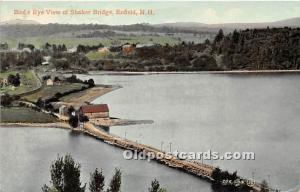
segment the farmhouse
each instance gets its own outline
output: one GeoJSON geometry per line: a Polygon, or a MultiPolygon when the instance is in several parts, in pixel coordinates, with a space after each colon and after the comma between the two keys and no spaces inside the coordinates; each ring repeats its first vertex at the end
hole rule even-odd
{"type": "Polygon", "coordinates": [[[110,52],[108,48],[106,47],[102,47],[104,48],[99,48],[98,51],[102,56],[107,56],[110,52]]]}
{"type": "Polygon", "coordinates": [[[59,114],[62,115],[68,115],[68,107],[64,105],[61,105],[59,108],[59,114]]]}
{"type": "Polygon", "coordinates": [[[8,86],[8,80],[5,78],[0,78],[0,85],[3,86],[8,86]]]}
{"type": "Polygon", "coordinates": [[[54,85],[58,86],[56,85],[61,85],[61,81],[57,78],[53,78],[55,79],[53,80],[50,78],[46,80],[46,85],[49,86],[56,86],[54,85]]]}
{"type": "Polygon", "coordinates": [[[125,44],[122,46],[122,50],[123,54],[128,55],[129,54],[133,54],[135,50],[135,45],[131,44],[125,44]]]}
{"type": "Polygon", "coordinates": [[[43,60],[42,65],[47,65],[52,64],[50,62],[51,56],[45,56],[43,57],[44,61],[43,60]]]}
{"type": "Polygon", "coordinates": [[[108,105],[106,104],[96,104],[94,105],[85,105],[80,107],[80,112],[81,114],[86,116],[90,119],[95,118],[105,118],[109,117],[109,112],[108,105]]]}
{"type": "Polygon", "coordinates": [[[54,85],[54,81],[51,79],[47,79],[46,84],[48,86],[53,86],[54,85]]]}

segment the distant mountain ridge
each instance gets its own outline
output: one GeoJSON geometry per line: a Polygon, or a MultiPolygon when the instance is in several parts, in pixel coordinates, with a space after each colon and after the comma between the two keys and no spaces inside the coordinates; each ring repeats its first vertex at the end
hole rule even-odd
{"type": "MultiPolygon", "coordinates": [[[[169,23],[153,24],[149,24],[150,26],[157,27],[164,27],[185,28],[189,29],[210,28],[227,28],[231,29],[235,28],[238,29],[253,28],[270,27],[282,27],[286,26],[291,27],[300,27],[300,17],[294,17],[296,18],[291,18],[273,22],[243,23],[225,23],[213,24],[209,24],[198,22],[179,22],[169,23]]],[[[0,25],[40,25],[42,24],[34,20],[28,20],[16,19],[14,20],[9,20],[0,22],[0,25]]]]}
{"type": "Polygon", "coordinates": [[[0,22],[0,25],[39,25],[40,23],[34,20],[27,20],[19,19],[15,19],[13,20],[9,20],[0,22]]]}
{"type": "Polygon", "coordinates": [[[283,20],[272,22],[252,23],[227,23],[213,24],[209,24],[194,22],[185,22],[165,23],[152,25],[158,27],[163,27],[163,26],[167,27],[186,28],[192,29],[203,28],[209,28],[207,29],[216,28],[221,28],[236,29],[255,28],[261,28],[269,26],[270,27],[286,27],[284,26],[293,27],[300,27],[300,17],[295,17],[297,18],[291,18],[283,20]]]}
{"type": "Polygon", "coordinates": [[[231,32],[235,29],[242,30],[249,28],[249,29],[258,28],[265,28],[268,26],[271,28],[281,28],[285,26],[295,28],[300,26],[300,17],[273,22],[257,23],[235,23],[213,24],[207,24],[195,22],[179,22],[173,23],[151,24],[144,23],[140,24],[122,25],[91,24],[61,24],[57,23],[41,24],[34,20],[25,20],[19,19],[1,22],[0,23],[0,38],[11,37],[17,38],[22,37],[45,36],[57,34],[66,34],[75,33],[83,30],[91,32],[95,31],[104,30],[116,31],[131,32],[139,32],[162,33],[170,35],[178,33],[179,34],[198,34],[215,35],[221,27],[226,35],[231,32]]]}

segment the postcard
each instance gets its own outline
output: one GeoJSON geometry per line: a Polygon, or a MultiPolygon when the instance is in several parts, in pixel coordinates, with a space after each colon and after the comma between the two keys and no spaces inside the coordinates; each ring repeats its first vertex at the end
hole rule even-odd
{"type": "Polygon", "coordinates": [[[63,1],[43,0],[1,0],[0,8],[0,192],[215,192],[273,192],[277,191],[300,192],[300,129],[300,1],[202,1],[84,0],[63,1]]]}

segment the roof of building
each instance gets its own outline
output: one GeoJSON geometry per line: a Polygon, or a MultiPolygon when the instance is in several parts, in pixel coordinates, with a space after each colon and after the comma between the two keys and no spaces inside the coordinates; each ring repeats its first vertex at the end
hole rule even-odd
{"type": "Polygon", "coordinates": [[[109,112],[108,105],[106,104],[97,104],[93,105],[87,105],[81,106],[81,111],[84,113],[94,113],[105,112],[109,112]]]}

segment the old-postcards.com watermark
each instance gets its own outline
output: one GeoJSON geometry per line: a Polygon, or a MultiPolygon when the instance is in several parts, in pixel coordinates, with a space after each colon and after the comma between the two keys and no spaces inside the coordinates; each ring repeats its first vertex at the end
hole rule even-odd
{"type": "Polygon", "coordinates": [[[149,161],[155,159],[169,159],[176,158],[182,160],[255,160],[255,153],[253,152],[226,152],[222,155],[217,152],[209,150],[205,152],[180,152],[177,150],[173,152],[151,152],[153,151],[148,152],[143,150],[144,151],[130,150],[124,150],[123,155],[124,159],[129,160],[147,160],[149,161]]]}

